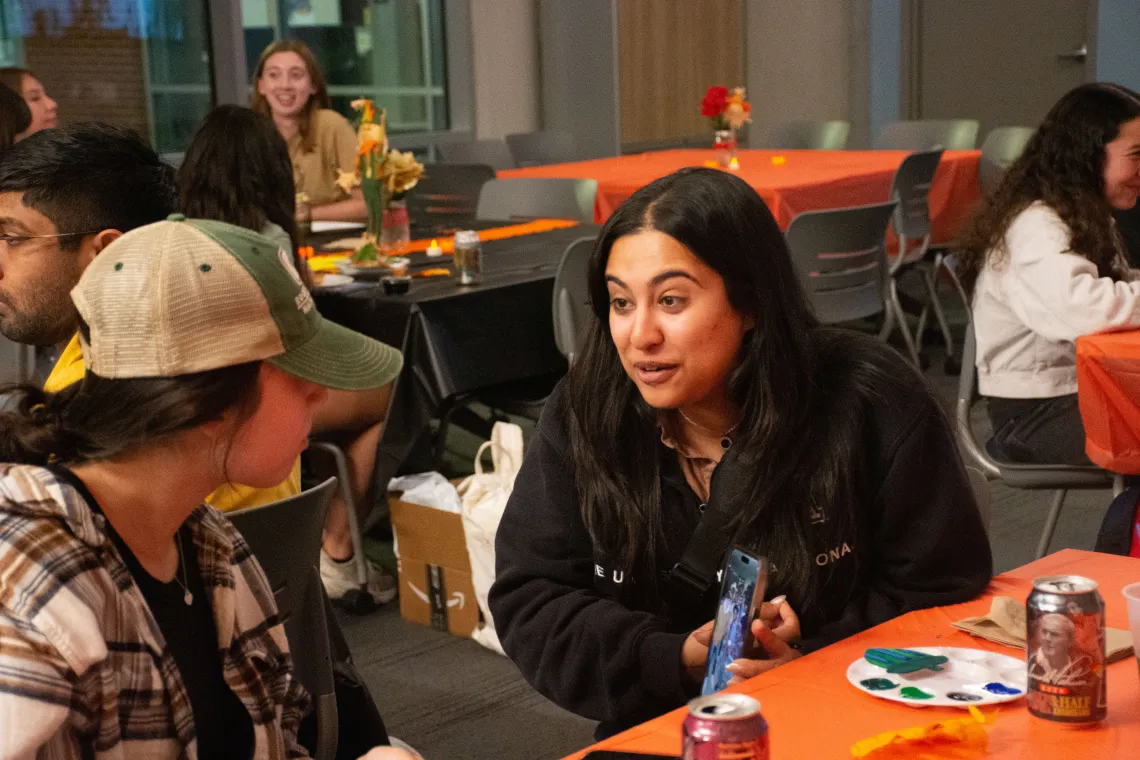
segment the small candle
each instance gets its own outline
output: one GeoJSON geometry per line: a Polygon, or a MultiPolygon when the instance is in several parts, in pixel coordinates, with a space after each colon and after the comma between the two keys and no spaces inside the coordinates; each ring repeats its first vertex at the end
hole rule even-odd
{"type": "Polygon", "coordinates": [[[426,255],[431,257],[442,256],[443,252],[436,239],[432,239],[428,248],[427,247],[426,255]]]}

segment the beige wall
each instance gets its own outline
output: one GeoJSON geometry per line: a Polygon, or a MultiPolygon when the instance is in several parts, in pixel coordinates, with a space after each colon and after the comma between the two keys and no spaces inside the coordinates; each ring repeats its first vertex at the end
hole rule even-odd
{"type": "Polygon", "coordinates": [[[538,128],[538,105],[539,91],[536,13],[535,0],[471,0],[472,28],[475,134],[476,138],[500,138],[510,133],[532,131],[538,128]]]}
{"type": "Polygon", "coordinates": [[[852,147],[865,139],[867,115],[869,0],[747,0],[746,72],[753,119],[750,135],[757,144],[762,141],[767,128],[778,122],[805,119],[845,119],[852,122],[852,147]]]}

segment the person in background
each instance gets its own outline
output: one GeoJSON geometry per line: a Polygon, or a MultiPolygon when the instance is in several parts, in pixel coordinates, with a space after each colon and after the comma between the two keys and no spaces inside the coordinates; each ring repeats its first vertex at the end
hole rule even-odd
{"type": "Polygon", "coordinates": [[[262,51],[253,79],[251,106],[255,111],[271,118],[278,131],[285,140],[293,166],[296,190],[308,197],[314,221],[359,221],[367,218],[367,209],[359,187],[347,194],[335,183],[340,172],[355,172],[357,157],[357,136],[347,118],[332,110],[324,75],[310,49],[302,42],[295,40],[278,40],[262,51]]]}
{"type": "Polygon", "coordinates": [[[12,147],[20,136],[28,129],[32,119],[31,112],[23,98],[9,87],[0,82],[0,156],[12,147]]]}
{"type": "MultiPolygon", "coordinates": [[[[86,370],[77,335],[78,315],[69,295],[84,271],[108,244],[132,229],[161,220],[178,211],[174,170],[162,161],[140,136],[130,130],[99,123],[80,123],[40,132],[18,143],[0,159],[0,332],[13,341],[39,346],[54,346],[61,352],[43,387],[55,393],[82,379],[86,370]]],[[[273,502],[300,492],[300,467],[272,488],[255,488],[235,483],[222,485],[208,500],[212,505],[224,510],[273,502]]]]}
{"type": "MultiPolygon", "coordinates": [[[[294,192],[293,179],[286,144],[268,118],[241,106],[223,104],[208,114],[192,139],[178,173],[181,209],[189,217],[219,220],[257,231],[276,241],[283,250],[292,251],[294,192]]],[[[313,431],[342,443],[349,463],[350,485],[355,503],[363,511],[367,510],[375,457],[391,393],[391,383],[373,389],[331,392],[315,414],[313,431]]],[[[321,575],[330,598],[338,599],[357,587],[354,552],[343,496],[338,490],[330,504],[320,565],[321,575]]],[[[368,591],[379,604],[391,601],[397,592],[396,579],[369,561],[368,591]]],[[[304,262],[294,255],[294,261],[300,270],[304,262]]]]}
{"type": "Polygon", "coordinates": [[[0,82],[21,95],[31,112],[31,124],[20,134],[18,139],[22,139],[42,130],[53,128],[58,125],[57,103],[47,93],[42,83],[27,69],[16,67],[0,68],[0,82]]]}
{"type": "Polygon", "coordinates": [[[920,375],[894,350],[870,336],[819,324],[812,312],[779,227],[756,191],[732,173],[700,168],[681,170],[637,190],[605,223],[590,261],[587,285],[593,311],[583,349],[543,410],[496,535],[497,575],[488,600],[503,647],[530,683],[565,709],[599,721],[604,736],[682,705],[697,693],[708,659],[711,622],[718,604],[714,572],[703,591],[673,571],[704,520],[723,514],[724,548],[701,542],[694,549],[715,552],[703,564],[720,566],[730,541],[770,559],[769,602],[752,628],[770,659],[733,661],[734,680],[748,678],[910,610],[965,601],[983,591],[992,576],[991,548],[948,419],[920,375]]]}
{"type": "MultiPolygon", "coordinates": [[[[0,757],[146,757],[261,758],[280,760],[309,756],[296,731],[311,698],[297,679],[269,581],[234,526],[202,499],[232,477],[267,488],[283,479],[306,444],[311,421],[328,388],[357,389],[389,383],[403,363],[397,351],[322,319],[299,278],[273,242],[231,224],[180,219],[144,226],[116,238],[86,270],[74,290],[82,349],[90,369],[82,381],[53,394],[32,386],[8,387],[13,402],[0,421],[0,559],[5,567],[0,622],[0,757]],[[346,352],[357,358],[350,368],[335,360],[346,352]]],[[[370,758],[411,758],[404,751],[388,748],[372,750],[370,758]]]]}
{"type": "Polygon", "coordinates": [[[1140,327],[1140,273],[1130,268],[1112,215],[1135,207],[1140,189],[1140,95],[1121,86],[1094,82],[1072,89],[1053,106],[1021,155],[1006,172],[998,188],[983,201],[959,245],[957,271],[964,286],[972,295],[972,317],[977,343],[978,388],[987,401],[993,436],[986,446],[999,461],[1045,464],[1091,464],[1085,452],[1085,433],[1078,405],[1075,340],[1083,335],[1114,329],[1140,327]]]}

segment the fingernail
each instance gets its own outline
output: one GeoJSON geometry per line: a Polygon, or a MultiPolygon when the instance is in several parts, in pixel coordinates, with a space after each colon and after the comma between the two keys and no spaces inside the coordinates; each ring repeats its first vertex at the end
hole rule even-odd
{"type": "Polygon", "coordinates": [[[725,666],[725,670],[731,673],[736,674],[740,673],[740,668],[735,662],[725,666]]]}
{"type": "Polygon", "coordinates": [[[786,601],[786,595],[781,595],[772,599],[769,603],[776,606],[780,605],[786,601]]]}

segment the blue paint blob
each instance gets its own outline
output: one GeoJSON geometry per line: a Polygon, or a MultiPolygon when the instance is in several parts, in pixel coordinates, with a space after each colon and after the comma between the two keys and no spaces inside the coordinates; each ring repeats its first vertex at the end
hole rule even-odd
{"type": "Polygon", "coordinates": [[[961,692],[950,692],[946,694],[949,699],[960,702],[974,702],[981,701],[982,697],[977,695],[961,692]]]}
{"type": "Polygon", "coordinates": [[[987,691],[995,695],[1006,696],[1019,695],[1023,693],[1021,690],[1007,686],[998,682],[993,682],[986,684],[983,688],[987,691]]]}

